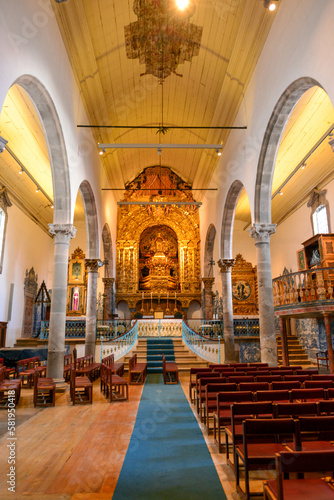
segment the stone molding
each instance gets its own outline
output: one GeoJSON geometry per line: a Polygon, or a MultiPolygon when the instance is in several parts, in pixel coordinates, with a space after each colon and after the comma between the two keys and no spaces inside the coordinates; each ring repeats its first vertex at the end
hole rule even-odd
{"type": "Polygon", "coordinates": [[[74,238],[76,235],[76,228],[71,224],[48,224],[50,234],[55,237],[55,243],[65,243],[69,244],[70,239],[74,238]]]}
{"type": "Polygon", "coordinates": [[[91,272],[96,273],[98,272],[98,268],[103,266],[103,261],[102,261],[99,259],[85,259],[85,264],[89,273],[91,272]]]}

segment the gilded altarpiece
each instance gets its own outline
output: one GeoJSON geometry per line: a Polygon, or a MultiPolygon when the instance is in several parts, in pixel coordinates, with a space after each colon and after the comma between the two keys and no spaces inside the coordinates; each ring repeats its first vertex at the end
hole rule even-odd
{"type": "Polygon", "coordinates": [[[232,269],[232,285],[233,307],[233,315],[258,315],[258,298],[257,275],[257,268],[250,263],[244,260],[241,254],[237,254],[234,265],[232,269]]]}
{"type": "Polygon", "coordinates": [[[201,302],[200,263],[200,240],[198,207],[192,205],[193,199],[190,186],[168,168],[159,166],[147,168],[132,182],[128,185],[123,199],[136,204],[120,205],[118,211],[118,218],[116,278],[116,301],[127,300],[130,309],[135,309],[142,298],[151,296],[167,299],[176,299],[183,309],[188,307],[191,301],[195,299],[201,302]],[[175,205],[140,205],[138,201],[155,202],[175,202],[175,205]],[[189,201],[189,205],[179,205],[180,201],[189,201]]]}
{"type": "Polygon", "coordinates": [[[86,314],[86,301],[87,279],[87,272],[85,264],[85,255],[82,250],[78,247],[73,253],[69,259],[68,270],[67,304],[67,316],[80,316],[86,314]]]}

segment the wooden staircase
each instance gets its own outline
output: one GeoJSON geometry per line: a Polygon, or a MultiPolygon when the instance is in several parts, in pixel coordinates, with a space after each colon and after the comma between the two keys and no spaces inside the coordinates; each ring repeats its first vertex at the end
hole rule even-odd
{"type": "MultiPolygon", "coordinates": [[[[313,364],[309,360],[307,354],[303,348],[300,344],[298,337],[290,335],[287,338],[288,348],[289,364],[293,366],[293,365],[297,366],[299,365],[303,366],[313,364]]],[[[281,365],[283,364],[282,359],[282,351],[281,340],[280,336],[277,336],[278,360],[278,364],[281,365]]]]}
{"type": "MultiPolygon", "coordinates": [[[[180,372],[185,372],[189,371],[191,367],[207,367],[210,363],[200,358],[190,351],[184,344],[182,338],[178,338],[172,337],[173,339],[175,360],[180,372]]],[[[129,359],[133,354],[137,354],[137,358],[138,362],[147,362],[147,338],[139,338],[136,348],[134,349],[124,357],[125,370],[128,371],[128,363],[129,359]]]]}

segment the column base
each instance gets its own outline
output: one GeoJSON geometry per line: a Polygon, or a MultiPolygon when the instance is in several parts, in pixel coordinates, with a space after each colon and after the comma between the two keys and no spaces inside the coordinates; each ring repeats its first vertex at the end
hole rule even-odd
{"type": "Polygon", "coordinates": [[[61,379],[54,379],[54,381],[56,385],[56,393],[65,393],[69,388],[69,384],[65,382],[65,379],[63,378],[61,379]]]}

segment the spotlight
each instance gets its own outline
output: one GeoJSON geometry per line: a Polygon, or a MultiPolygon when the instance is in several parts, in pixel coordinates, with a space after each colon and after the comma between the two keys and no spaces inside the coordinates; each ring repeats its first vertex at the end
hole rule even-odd
{"type": "Polygon", "coordinates": [[[189,0],[176,0],[176,5],[179,10],[183,10],[187,8],[189,4],[189,0]]]}
{"type": "Polygon", "coordinates": [[[40,192],[39,191],[39,187],[36,188],[36,193],[40,192]]]}
{"type": "Polygon", "coordinates": [[[24,171],[21,167],[21,171],[20,169],[19,174],[23,174],[24,171]]]}
{"type": "Polygon", "coordinates": [[[269,11],[274,11],[276,8],[276,3],[274,3],[278,0],[264,0],[264,7],[269,9],[269,11]]]}
{"type": "Polygon", "coordinates": [[[222,152],[221,154],[221,149],[220,151],[217,147],[216,152],[218,156],[221,156],[222,152]]]}
{"type": "Polygon", "coordinates": [[[280,190],[279,195],[282,196],[283,194],[282,190],[281,192],[280,190]]]}
{"type": "Polygon", "coordinates": [[[105,148],[103,148],[99,151],[99,155],[103,155],[105,152],[106,154],[106,152],[105,148]]]}
{"type": "Polygon", "coordinates": [[[6,145],[8,142],[8,141],[4,139],[4,138],[0,136],[0,153],[2,153],[5,149],[6,145]]]}
{"type": "Polygon", "coordinates": [[[159,147],[157,150],[158,154],[161,155],[162,149],[159,147]]]}
{"type": "Polygon", "coordinates": [[[303,163],[301,167],[301,169],[305,169],[306,165],[306,163],[303,163]]]}

